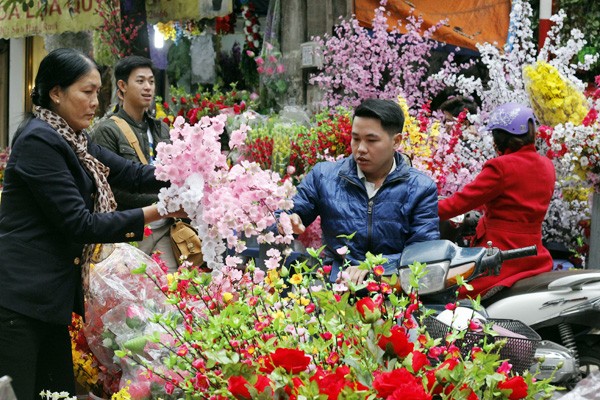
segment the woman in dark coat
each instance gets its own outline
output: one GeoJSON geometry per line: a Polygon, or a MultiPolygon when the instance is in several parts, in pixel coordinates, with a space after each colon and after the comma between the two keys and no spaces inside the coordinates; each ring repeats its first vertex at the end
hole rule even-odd
{"type": "Polygon", "coordinates": [[[95,243],[128,242],[142,239],[145,224],[162,218],[155,205],[142,208],[116,212],[116,206],[110,185],[132,188],[140,192],[156,192],[167,183],[154,179],[154,168],[128,161],[90,142],[86,130],[95,115],[101,81],[97,66],[90,58],[73,49],[57,49],[42,59],[31,96],[36,109],[20,126],[12,143],[11,155],[6,168],[0,213],[0,376],[10,375],[18,400],[37,399],[41,390],[67,391],[74,395],[75,388],[68,328],[73,310],[83,316],[83,304],[87,275],[87,264],[95,243]]]}

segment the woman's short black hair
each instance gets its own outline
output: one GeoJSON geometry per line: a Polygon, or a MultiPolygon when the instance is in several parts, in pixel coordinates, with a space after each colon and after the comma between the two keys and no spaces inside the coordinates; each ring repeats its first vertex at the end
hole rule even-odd
{"type": "Polygon", "coordinates": [[[477,105],[474,100],[466,97],[460,96],[455,96],[443,102],[439,107],[440,110],[446,112],[450,113],[454,117],[458,117],[460,113],[466,109],[469,114],[477,114],[477,105]]]}
{"type": "Polygon", "coordinates": [[[383,129],[391,136],[402,132],[404,125],[405,117],[403,112],[398,103],[391,100],[377,99],[366,99],[355,109],[353,117],[362,117],[378,119],[381,123],[383,129]]]}
{"type": "Polygon", "coordinates": [[[50,52],[41,62],[35,80],[35,86],[31,93],[32,101],[34,105],[50,109],[51,102],[50,95],[51,90],[57,86],[62,89],[66,89],[93,69],[99,70],[97,64],[89,57],[80,51],[70,48],[60,48],[50,52]]]}

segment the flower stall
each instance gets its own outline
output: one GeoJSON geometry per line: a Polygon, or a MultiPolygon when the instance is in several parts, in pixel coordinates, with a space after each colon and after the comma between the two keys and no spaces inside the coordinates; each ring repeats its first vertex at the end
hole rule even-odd
{"type": "MultiPolygon", "coordinates": [[[[554,16],[555,25],[543,49],[536,55],[530,19],[532,11],[527,1],[513,1],[510,41],[503,49],[484,43],[479,47],[489,80],[461,75],[470,64],[456,64],[451,52],[438,74],[427,74],[427,61],[436,44],[430,37],[433,27],[425,31],[417,15],[406,21],[407,35],[389,36],[384,1],[375,14],[372,34],[361,28],[356,19],[341,22],[338,29],[345,34],[317,39],[323,48],[323,68],[310,78],[325,92],[323,109],[313,116],[283,106],[279,113],[265,113],[255,92],[236,85],[193,88],[173,87],[167,97],[157,99],[157,115],[171,126],[171,144],[162,144],[158,152],[157,177],[173,183],[159,195],[162,210],[185,208],[201,236],[204,256],[213,273],[205,274],[187,264],[175,274],[163,275],[154,260],[144,260],[144,266],[133,267],[133,279],[124,268],[113,275],[119,283],[136,282],[134,293],[144,292],[144,300],[120,305],[113,295],[102,305],[90,304],[97,312],[93,329],[73,320],[74,363],[80,383],[100,395],[134,399],[157,398],[264,399],[268,398],[429,399],[529,399],[552,396],[553,387],[527,371],[515,371],[501,354],[502,343],[489,339],[489,327],[473,324],[471,330],[482,334],[482,341],[466,351],[460,347],[461,332],[452,332],[449,337],[433,337],[423,323],[428,313],[419,300],[418,286],[406,295],[393,290],[397,278],[383,278],[379,272],[383,260],[372,254],[362,265],[374,275],[362,288],[370,294],[360,299],[354,287],[338,282],[328,283],[329,266],[320,263],[320,227],[317,219],[300,239],[308,250],[298,264],[289,263],[292,226],[282,213],[282,234],[267,229],[276,222],[275,211],[290,209],[295,187],[316,163],[350,155],[352,107],[364,98],[376,96],[397,100],[407,115],[400,151],[410,156],[414,167],[434,178],[440,195],[452,194],[474,178],[485,161],[495,155],[490,135],[482,134],[482,122],[493,107],[510,99],[533,105],[540,122],[537,147],[553,161],[557,174],[556,190],[543,228],[545,240],[560,242],[585,260],[590,233],[598,235],[600,152],[597,133],[600,89],[585,93],[575,71],[589,68],[598,56],[590,55],[575,63],[571,62],[586,44],[577,30],[567,40],[559,35],[564,13],[554,16]],[[431,108],[433,98],[449,86],[464,95],[474,95],[482,102],[476,114],[461,113],[453,123],[445,123],[440,112],[431,108]],[[268,247],[263,266],[244,256],[252,240],[268,247]],[[365,63],[367,53],[375,48],[382,59],[365,63]]],[[[285,77],[278,51],[261,52],[262,41],[249,5],[244,11],[246,41],[242,52],[245,68],[271,85],[275,93],[285,77]]],[[[170,38],[197,28],[166,23],[157,28],[170,38]]]]}
{"type": "MultiPolygon", "coordinates": [[[[134,399],[159,398],[246,399],[250,398],[447,399],[507,398],[532,399],[541,394],[550,397],[555,387],[526,370],[514,370],[502,349],[506,342],[496,339],[490,327],[473,321],[468,331],[457,331],[447,336],[431,336],[424,319],[430,314],[419,301],[418,283],[408,295],[394,290],[398,277],[383,277],[384,258],[369,254],[360,267],[372,271],[373,277],[360,286],[328,281],[331,267],[320,262],[320,249],[308,249],[308,258],[285,268],[286,251],[270,248],[264,269],[257,268],[252,261],[245,265],[240,255],[246,244],[242,237],[258,236],[259,243],[290,244],[292,228],[286,213],[280,215],[281,234],[266,229],[275,222],[273,211],[289,209],[294,189],[290,179],[282,180],[277,172],[261,169],[257,163],[240,157],[232,166],[221,148],[220,139],[227,116],[203,117],[192,126],[179,115],[174,122],[171,144],[163,144],[158,150],[157,177],[173,182],[173,186],[160,192],[160,206],[167,210],[185,208],[202,235],[204,256],[213,272],[205,273],[187,263],[174,274],[164,275],[154,260],[136,258],[137,250],[123,244],[93,266],[90,283],[95,302],[89,304],[94,323],[89,323],[88,341],[105,364],[119,365],[127,378],[120,381],[120,393],[134,399]],[[476,343],[465,347],[460,340],[468,333],[481,336],[476,343]],[[356,295],[363,288],[369,295],[356,295]]],[[[230,134],[229,146],[233,151],[244,146],[250,129],[243,123],[230,134]]],[[[424,265],[412,266],[415,282],[424,274],[424,265]]],[[[451,312],[457,304],[446,305],[451,312]]]]}

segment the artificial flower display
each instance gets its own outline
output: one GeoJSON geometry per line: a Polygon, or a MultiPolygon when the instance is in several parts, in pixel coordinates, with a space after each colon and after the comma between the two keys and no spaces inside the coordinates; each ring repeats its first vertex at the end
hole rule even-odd
{"type": "MultiPolygon", "coordinates": [[[[293,185],[271,171],[262,171],[257,164],[242,160],[232,166],[221,152],[218,138],[224,128],[225,116],[203,117],[194,127],[184,123],[180,116],[175,122],[171,144],[159,146],[157,176],[171,181],[173,186],[159,195],[163,209],[185,209],[203,237],[203,252],[213,271],[211,275],[187,264],[176,273],[165,277],[154,262],[147,260],[133,270],[137,278],[130,278],[138,293],[145,293],[137,303],[122,302],[103,313],[104,346],[120,358],[132,398],[248,399],[252,398],[401,399],[407,392],[415,399],[454,398],[484,398],[491,393],[506,399],[512,392],[510,379],[515,377],[526,386],[526,399],[553,389],[547,382],[535,380],[527,370],[521,376],[502,363],[502,342],[482,337],[477,349],[462,349],[456,340],[467,332],[456,332],[448,337],[431,337],[421,316],[428,314],[419,302],[418,289],[406,295],[393,291],[397,277],[382,278],[383,257],[369,254],[360,267],[372,271],[373,277],[359,287],[331,276],[331,266],[321,264],[319,249],[307,249],[311,257],[286,266],[287,251],[278,247],[290,242],[291,222],[284,212],[277,219],[283,235],[276,234],[269,229],[275,222],[273,210],[290,208],[293,185]],[[259,243],[270,244],[264,269],[256,268],[252,261],[245,263],[239,255],[245,248],[243,237],[259,236],[259,243]],[[358,289],[366,289],[366,294],[357,296],[358,289]],[[138,288],[145,278],[148,284],[138,288]],[[164,297],[160,304],[155,295],[164,297]]],[[[230,148],[235,149],[244,143],[249,127],[243,125],[231,133],[230,148]]],[[[112,272],[109,276],[123,281],[120,286],[129,287],[128,278],[112,272]]],[[[104,304],[101,294],[91,307],[98,308],[104,304]]],[[[415,266],[413,273],[423,275],[423,266],[415,266]]],[[[479,324],[471,324],[479,332],[484,332],[479,324]]],[[[337,253],[344,254],[348,248],[339,248],[337,253]]],[[[100,261],[92,271],[100,271],[100,261]]]]}
{"type": "Polygon", "coordinates": [[[234,84],[227,91],[223,91],[218,86],[214,86],[210,91],[201,88],[195,93],[188,93],[182,89],[171,87],[170,91],[171,95],[169,99],[164,100],[157,96],[156,109],[156,117],[162,120],[171,127],[176,117],[180,116],[192,125],[196,124],[203,116],[215,116],[220,114],[233,115],[237,115],[255,106],[255,97],[247,91],[243,90],[237,90],[234,84]]]}
{"type": "Polygon", "coordinates": [[[548,63],[542,61],[538,61],[531,65],[526,65],[523,69],[526,89],[536,116],[541,124],[552,126],[569,123],[580,125],[589,110],[586,99],[583,94],[570,82],[559,73],[557,69],[548,63]]]}
{"type": "Polygon", "coordinates": [[[371,29],[364,28],[355,17],[338,22],[333,35],[328,34],[313,39],[323,50],[323,68],[311,76],[310,83],[317,85],[323,93],[322,105],[331,108],[339,106],[350,108],[357,106],[364,99],[375,97],[395,100],[399,96],[404,96],[412,112],[432,98],[457,79],[455,75],[472,64],[457,64],[454,60],[454,53],[450,52],[438,74],[428,74],[432,52],[439,46],[439,42],[432,39],[432,34],[446,21],[442,21],[427,28],[422,18],[412,13],[406,20],[404,26],[405,34],[400,34],[400,26],[389,26],[386,7],[388,0],[381,0],[375,11],[371,29]]]}
{"type": "MultiPolygon", "coordinates": [[[[172,186],[159,192],[159,211],[172,211],[185,209],[202,239],[202,251],[209,268],[214,269],[226,264],[230,266],[238,265],[242,260],[235,254],[223,256],[229,248],[241,253],[246,247],[242,236],[257,236],[259,243],[291,243],[291,222],[285,220],[286,213],[279,219],[284,235],[278,235],[266,229],[276,222],[274,211],[291,209],[291,197],[296,191],[290,180],[281,181],[279,174],[269,170],[263,170],[257,163],[244,160],[231,166],[227,155],[222,152],[220,142],[227,118],[224,114],[213,117],[204,116],[193,127],[181,117],[177,118],[171,131],[171,144],[160,143],[157,148],[156,176],[160,180],[170,181],[172,186]]],[[[244,144],[250,126],[244,124],[230,133],[228,146],[234,152],[244,144]]]]}
{"type": "MultiPolygon", "coordinates": [[[[383,258],[369,255],[362,266],[373,272],[373,278],[360,287],[329,282],[329,266],[320,264],[317,250],[309,250],[314,258],[292,266],[286,273],[277,262],[264,271],[248,264],[245,271],[225,266],[211,275],[188,265],[164,281],[142,266],[134,272],[159,287],[167,305],[161,313],[147,314],[135,326],[112,318],[104,327],[115,334],[115,342],[122,344],[115,352],[125,365],[135,366],[138,374],[129,376],[127,384],[131,399],[161,398],[166,399],[295,399],[308,398],[331,399],[486,399],[532,399],[538,396],[550,396],[553,389],[546,381],[536,381],[528,371],[517,373],[501,355],[505,341],[493,340],[494,331],[479,324],[471,324],[473,331],[481,335],[481,342],[472,347],[461,347],[461,339],[468,331],[454,331],[447,337],[431,337],[421,317],[428,313],[419,302],[417,287],[409,296],[390,291],[391,281],[377,273],[383,258]],[[370,286],[368,294],[361,297],[354,290],[370,286]]],[[[273,249],[270,258],[282,260],[282,254],[273,249]]],[[[416,267],[414,274],[424,273],[416,267]]]]}

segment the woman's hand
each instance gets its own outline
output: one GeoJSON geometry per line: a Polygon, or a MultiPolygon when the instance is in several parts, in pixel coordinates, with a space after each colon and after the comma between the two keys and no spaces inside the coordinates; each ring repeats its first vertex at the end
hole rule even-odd
{"type": "Polygon", "coordinates": [[[157,205],[153,205],[142,208],[144,215],[144,223],[146,224],[166,218],[188,218],[188,214],[182,209],[165,215],[161,215],[158,211],[157,205]]]}
{"type": "Polygon", "coordinates": [[[188,219],[189,217],[187,213],[182,209],[179,210],[175,212],[171,213],[170,213],[162,217],[165,218],[171,218],[188,219]]]}

